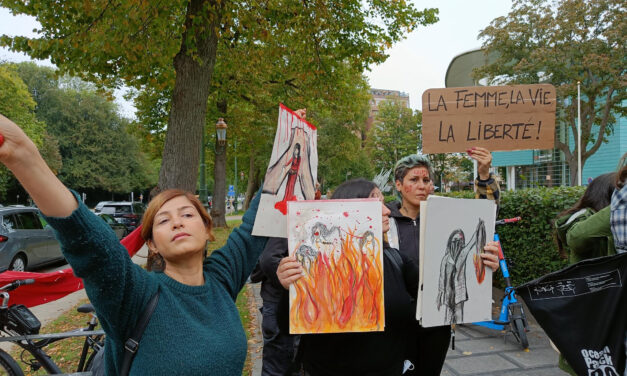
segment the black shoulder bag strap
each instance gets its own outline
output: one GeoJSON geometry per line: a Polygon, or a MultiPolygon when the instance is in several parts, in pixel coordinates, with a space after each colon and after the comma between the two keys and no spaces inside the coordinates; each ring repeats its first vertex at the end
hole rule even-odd
{"type": "Polygon", "coordinates": [[[124,376],[128,375],[134,357],[139,348],[139,343],[146,327],[157,305],[159,297],[159,288],[149,301],[142,313],[130,337],[125,343],[124,348],[124,352],[120,370],[120,375],[124,376]]]}

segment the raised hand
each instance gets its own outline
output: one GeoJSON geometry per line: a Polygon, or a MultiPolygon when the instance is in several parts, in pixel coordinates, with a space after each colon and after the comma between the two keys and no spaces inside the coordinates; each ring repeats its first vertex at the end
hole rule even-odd
{"type": "Polygon", "coordinates": [[[12,170],[19,167],[20,163],[39,154],[34,144],[23,131],[22,129],[13,122],[4,116],[0,114],[0,134],[1,138],[0,147],[0,162],[12,170]]]}
{"type": "Polygon", "coordinates": [[[4,140],[0,145],[0,162],[9,168],[43,213],[49,216],[55,216],[62,217],[69,216],[78,205],[76,200],[69,190],[60,182],[44,161],[35,145],[17,124],[0,114],[0,133],[4,140]]]}
{"type": "Polygon", "coordinates": [[[474,147],[467,150],[467,152],[471,158],[476,160],[478,164],[477,169],[479,176],[480,180],[488,180],[490,172],[489,171],[491,166],[492,156],[489,150],[484,148],[478,147],[474,147]]]}
{"type": "Polygon", "coordinates": [[[306,119],[306,113],[307,109],[305,108],[301,108],[303,109],[299,109],[295,111],[294,111],[296,115],[303,119],[306,119]]]}

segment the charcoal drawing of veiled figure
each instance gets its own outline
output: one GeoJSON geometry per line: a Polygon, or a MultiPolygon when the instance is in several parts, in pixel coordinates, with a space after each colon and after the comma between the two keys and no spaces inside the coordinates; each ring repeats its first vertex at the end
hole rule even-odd
{"type": "Polygon", "coordinates": [[[474,251],[473,261],[475,262],[476,275],[478,283],[483,282],[483,276],[480,272],[484,269],[482,264],[478,264],[481,259],[480,255],[486,243],[485,222],[480,218],[472,238],[467,243],[465,233],[460,229],[456,229],[452,231],[447,241],[445,253],[441,260],[438,290],[436,301],[438,311],[444,310],[444,319],[446,323],[451,324],[459,323],[463,322],[464,308],[464,304],[469,298],[467,285],[466,264],[468,256],[474,251]]]}

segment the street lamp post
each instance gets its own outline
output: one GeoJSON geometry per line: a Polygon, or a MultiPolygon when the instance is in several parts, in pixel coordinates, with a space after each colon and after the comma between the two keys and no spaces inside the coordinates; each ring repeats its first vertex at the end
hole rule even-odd
{"type": "Polygon", "coordinates": [[[208,194],[207,189],[207,183],[205,174],[206,172],[206,165],[205,150],[206,144],[205,137],[205,133],[204,128],[201,137],[200,162],[200,175],[199,179],[200,181],[199,194],[199,198],[204,207],[207,208],[207,198],[208,194]]]}
{"type": "Polygon", "coordinates": [[[238,141],[234,140],[234,190],[234,211],[237,211],[238,195],[237,182],[238,184],[237,177],[237,142],[238,141]]]}
{"type": "Polygon", "coordinates": [[[226,138],[227,124],[225,123],[223,118],[219,118],[216,124],[216,139],[215,152],[214,175],[214,188],[211,212],[214,227],[225,227],[226,225],[225,211],[226,189],[226,138]]]}

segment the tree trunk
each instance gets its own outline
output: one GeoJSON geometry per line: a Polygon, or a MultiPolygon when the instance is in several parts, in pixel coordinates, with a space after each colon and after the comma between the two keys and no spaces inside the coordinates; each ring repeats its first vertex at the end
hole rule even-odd
{"type": "Polygon", "coordinates": [[[571,156],[573,157],[567,158],[567,162],[569,167],[570,175],[570,186],[573,187],[578,185],[578,159],[576,155],[571,156]]]}
{"type": "Polygon", "coordinates": [[[210,214],[213,220],[213,227],[227,227],[225,215],[226,185],[226,145],[220,145],[216,144],[216,151],[214,167],[214,188],[212,202],[212,206],[210,214]]]}
{"type": "Polygon", "coordinates": [[[250,156],[249,163],[249,172],[248,176],[249,176],[247,188],[245,197],[244,206],[244,210],[247,210],[253,197],[255,193],[259,187],[258,171],[255,166],[254,159],[255,154],[253,149],[250,156]]]}
{"type": "Polygon", "coordinates": [[[174,58],[174,66],[176,74],[175,84],[172,96],[172,102],[161,166],[158,185],[161,190],[172,188],[180,188],[195,193],[198,177],[199,155],[201,135],[206,121],[206,109],[212,75],[216,58],[218,36],[217,32],[221,17],[221,2],[205,0],[190,0],[188,4],[185,23],[186,29],[182,37],[181,49],[174,58]],[[209,19],[206,25],[193,25],[193,18],[209,19]],[[206,15],[207,8],[216,9],[211,15],[206,15]],[[195,45],[187,47],[188,40],[195,40],[195,45]],[[195,51],[196,57],[190,55],[190,50],[195,51]],[[187,34],[194,33],[193,37],[187,34]]]}

